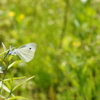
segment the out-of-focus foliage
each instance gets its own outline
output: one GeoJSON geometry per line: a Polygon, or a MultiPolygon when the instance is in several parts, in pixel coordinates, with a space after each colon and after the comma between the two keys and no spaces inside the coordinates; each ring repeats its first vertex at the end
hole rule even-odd
{"type": "MultiPolygon", "coordinates": [[[[15,76],[31,76],[35,75],[34,79],[21,87],[16,93],[16,95],[27,97],[31,100],[100,100],[100,43],[100,16],[99,18],[100,10],[99,8],[100,4],[100,0],[1,0],[0,3],[0,42],[4,42],[5,45],[9,47],[10,46],[18,47],[24,44],[28,43],[33,42],[37,44],[37,48],[34,59],[28,63],[21,63],[14,69],[10,70],[8,77],[13,74],[15,76]]],[[[13,61],[20,58],[13,57],[13,61]]],[[[0,50],[2,53],[2,47],[0,50]]]]}

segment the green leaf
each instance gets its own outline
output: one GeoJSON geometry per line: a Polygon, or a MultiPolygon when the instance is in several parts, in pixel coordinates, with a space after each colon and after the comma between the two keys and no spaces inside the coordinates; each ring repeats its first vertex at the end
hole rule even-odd
{"type": "MultiPolygon", "coordinates": [[[[14,77],[13,80],[22,79],[22,78],[26,78],[26,76],[22,76],[24,77],[14,77]]],[[[4,79],[4,82],[9,81],[13,78],[7,78],[9,79],[4,79]]]]}
{"type": "Polygon", "coordinates": [[[9,49],[5,51],[1,53],[0,52],[0,56],[1,56],[8,52],[9,50],[9,49]]]}
{"type": "Polygon", "coordinates": [[[19,61],[16,61],[12,63],[8,66],[8,69],[17,64],[23,61],[21,60],[17,60],[19,61]]]}
{"type": "Polygon", "coordinates": [[[0,100],[1,100],[1,98],[3,99],[7,98],[1,95],[0,96],[0,100]]]}
{"type": "Polygon", "coordinates": [[[3,42],[1,42],[2,45],[5,52],[7,50],[6,47],[3,42]]]}
{"type": "MultiPolygon", "coordinates": [[[[0,88],[1,88],[8,92],[9,94],[11,92],[4,84],[3,85],[1,81],[0,84],[0,88]]],[[[13,94],[10,95],[15,96],[13,94]]]]}
{"type": "Polygon", "coordinates": [[[23,84],[24,83],[25,83],[35,77],[36,76],[33,76],[29,78],[20,83],[14,87],[12,91],[13,91],[23,84]]]}
{"type": "Polygon", "coordinates": [[[29,100],[27,98],[19,96],[15,96],[15,97],[8,98],[7,100],[13,100],[18,99],[22,99],[29,100]]]}

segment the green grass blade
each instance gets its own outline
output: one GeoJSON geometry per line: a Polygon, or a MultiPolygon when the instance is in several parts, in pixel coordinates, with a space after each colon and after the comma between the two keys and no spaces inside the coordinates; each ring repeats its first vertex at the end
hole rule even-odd
{"type": "Polygon", "coordinates": [[[0,56],[1,56],[8,52],[10,50],[7,50],[1,53],[0,52],[0,56]]]}
{"type": "Polygon", "coordinates": [[[4,99],[5,99],[5,97],[1,95],[0,94],[0,100],[1,100],[1,98],[4,99]]]}
{"type": "Polygon", "coordinates": [[[7,50],[6,47],[3,42],[1,42],[2,45],[5,52],[7,50]]]}
{"type": "Polygon", "coordinates": [[[17,64],[23,61],[21,60],[17,60],[19,61],[16,61],[12,63],[8,66],[8,69],[17,64]]]}
{"type": "Polygon", "coordinates": [[[8,98],[7,100],[15,100],[20,99],[23,100],[21,99],[28,100],[27,98],[19,96],[15,96],[15,97],[8,98]]]}
{"type": "Polygon", "coordinates": [[[35,77],[36,76],[33,76],[29,78],[20,83],[14,87],[12,91],[13,91],[23,84],[24,83],[25,83],[35,77]]]}
{"type": "MultiPolygon", "coordinates": [[[[23,77],[14,77],[13,80],[22,79],[27,77],[25,76],[21,76],[23,77]]],[[[4,79],[4,82],[9,81],[13,78],[7,78],[9,79],[4,79]]]]}
{"type": "MultiPolygon", "coordinates": [[[[11,92],[4,84],[3,85],[1,81],[0,84],[0,88],[4,89],[6,92],[10,93],[11,92]],[[1,88],[1,86],[2,86],[2,87],[1,88]]],[[[13,94],[10,95],[15,96],[13,94]]]]}

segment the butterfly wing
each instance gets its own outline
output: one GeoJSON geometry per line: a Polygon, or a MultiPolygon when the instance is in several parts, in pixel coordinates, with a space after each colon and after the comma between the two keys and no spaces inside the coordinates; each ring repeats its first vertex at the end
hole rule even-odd
{"type": "Polygon", "coordinates": [[[17,49],[16,48],[16,53],[23,61],[28,62],[32,60],[34,56],[34,53],[36,49],[36,44],[34,43],[31,43],[24,45],[20,47],[17,49]]]}
{"type": "Polygon", "coordinates": [[[31,51],[35,51],[36,49],[36,45],[38,44],[32,43],[28,43],[30,44],[26,44],[19,47],[18,49],[25,48],[26,49],[30,49],[31,51]]]}

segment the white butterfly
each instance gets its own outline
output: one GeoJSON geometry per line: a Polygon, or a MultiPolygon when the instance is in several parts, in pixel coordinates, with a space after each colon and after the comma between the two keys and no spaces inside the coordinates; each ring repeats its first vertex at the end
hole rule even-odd
{"type": "Polygon", "coordinates": [[[17,49],[12,50],[14,51],[10,50],[11,51],[7,54],[15,55],[18,55],[23,61],[28,62],[32,60],[34,56],[34,54],[36,50],[36,45],[38,44],[32,43],[28,43],[30,44],[26,44],[21,46],[17,49]]]}

